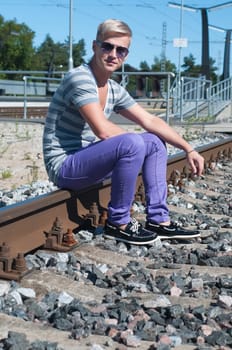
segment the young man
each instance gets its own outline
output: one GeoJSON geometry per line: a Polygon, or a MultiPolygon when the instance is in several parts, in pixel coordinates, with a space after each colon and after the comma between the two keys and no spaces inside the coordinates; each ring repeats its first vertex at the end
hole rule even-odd
{"type": "Polygon", "coordinates": [[[108,207],[108,218],[105,228],[105,236],[136,245],[149,244],[155,241],[158,237],[162,239],[179,238],[185,239],[199,236],[199,232],[185,230],[171,223],[166,202],[167,192],[166,174],[167,160],[166,142],[185,151],[187,159],[194,174],[201,175],[204,167],[204,160],[191,146],[166,123],[161,119],[150,114],[135,101],[122,86],[110,79],[111,74],[122,66],[129,52],[132,34],[131,30],[126,23],[118,20],[109,19],[99,25],[96,38],[92,43],[93,56],[89,64],[84,64],[68,72],[54,95],[50,105],[44,131],[43,143],[45,164],[50,179],[61,188],[78,190],[104,180],[110,176],[112,180],[111,198],[108,207]],[[137,176],[142,169],[146,200],[146,223],[145,228],[130,215],[131,206],[133,201],[137,176]],[[108,119],[113,111],[118,113],[141,126],[146,132],[140,134],[127,132],[108,119]]]}

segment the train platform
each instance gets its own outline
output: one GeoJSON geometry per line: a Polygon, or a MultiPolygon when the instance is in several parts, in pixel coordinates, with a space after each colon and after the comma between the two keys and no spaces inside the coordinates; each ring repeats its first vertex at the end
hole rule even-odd
{"type": "Polygon", "coordinates": [[[25,102],[24,102],[23,98],[21,100],[15,101],[1,101],[0,99],[0,108],[22,108],[24,107],[24,103],[28,106],[33,107],[48,107],[50,102],[48,101],[34,101],[28,100],[25,102]]]}
{"type": "MultiPolygon", "coordinates": [[[[173,126],[192,127],[204,129],[208,131],[216,132],[221,133],[232,133],[232,117],[227,115],[222,115],[218,117],[215,123],[196,123],[192,124],[184,121],[180,123],[179,119],[171,118],[170,123],[173,126]]],[[[17,109],[18,114],[20,109],[23,116],[24,104],[23,98],[21,101],[0,101],[0,120],[4,121],[12,119],[12,115],[11,116],[7,115],[6,111],[12,109],[12,113],[17,109]]],[[[26,106],[29,112],[30,107],[31,109],[45,110],[46,111],[49,105],[49,101],[42,101],[36,100],[38,101],[26,101],[26,106]]],[[[114,112],[110,118],[114,122],[125,127],[130,128],[134,123],[114,112]]],[[[44,111],[44,115],[46,114],[44,111]]]]}
{"type": "Polygon", "coordinates": [[[232,122],[219,122],[221,123],[211,124],[205,124],[205,129],[208,131],[216,132],[221,133],[228,133],[232,134],[232,122]]]}
{"type": "MultiPolygon", "coordinates": [[[[225,119],[219,119],[214,123],[208,124],[210,123],[196,123],[194,124],[182,122],[181,124],[179,120],[172,119],[171,121],[171,125],[175,127],[176,126],[188,127],[200,128],[208,131],[222,133],[232,133],[232,120],[231,122],[229,118],[225,119]]],[[[110,119],[114,122],[125,127],[126,126],[131,127],[134,123],[119,115],[120,114],[113,113],[110,119]]]]}

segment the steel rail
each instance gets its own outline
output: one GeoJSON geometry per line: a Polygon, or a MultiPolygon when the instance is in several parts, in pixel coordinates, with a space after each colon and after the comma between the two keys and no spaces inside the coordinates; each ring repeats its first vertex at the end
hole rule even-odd
{"type": "MultiPolygon", "coordinates": [[[[27,271],[24,255],[41,247],[53,250],[64,251],[68,251],[79,245],[73,234],[82,228],[93,228],[97,229],[103,226],[106,218],[106,210],[110,195],[111,185],[111,181],[107,180],[97,185],[90,187],[78,192],[65,190],[59,190],[28,200],[12,205],[4,207],[0,209],[0,278],[19,280],[27,271]]],[[[197,151],[202,154],[205,159],[206,168],[213,168],[213,163],[232,158],[232,136],[221,141],[198,147],[197,151]]],[[[183,151],[168,157],[167,178],[167,182],[181,185],[182,179],[191,176],[186,160],[186,156],[183,151]]],[[[142,175],[139,173],[136,190],[135,199],[145,202],[142,179],[142,175]]]]}

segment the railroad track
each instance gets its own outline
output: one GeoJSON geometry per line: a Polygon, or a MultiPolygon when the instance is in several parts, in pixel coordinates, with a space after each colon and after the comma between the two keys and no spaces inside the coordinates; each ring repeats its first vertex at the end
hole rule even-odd
{"type": "MultiPolygon", "coordinates": [[[[59,191],[0,210],[0,240],[5,242],[0,249],[0,266],[7,266],[9,271],[3,271],[2,279],[10,279],[0,282],[0,293],[8,288],[9,292],[0,296],[0,340],[13,332],[17,332],[15,338],[20,340],[18,333],[23,333],[30,342],[38,340],[56,343],[64,350],[89,350],[98,349],[123,350],[131,348],[130,342],[140,350],[162,349],[189,350],[230,350],[232,342],[231,334],[232,262],[231,255],[232,231],[230,214],[231,186],[231,138],[230,139],[199,148],[206,160],[205,176],[192,182],[183,178],[189,176],[183,153],[168,159],[168,181],[179,186],[170,186],[169,206],[174,220],[189,217],[189,224],[200,223],[201,239],[179,242],[157,241],[153,246],[147,247],[130,246],[103,238],[101,234],[92,234],[88,231],[81,231],[73,237],[71,232],[76,233],[82,227],[90,228],[101,231],[110,188],[110,181],[78,193],[66,191],[59,191]],[[172,346],[158,346],[158,342],[172,341],[172,346]],[[179,204],[175,205],[176,191],[182,186],[182,191],[178,194],[179,204]],[[23,292],[21,305],[13,298],[23,292]],[[25,268],[25,259],[28,265],[35,266],[29,272],[25,268]],[[74,299],[66,303],[62,300],[65,295],[74,299]]],[[[135,199],[143,201],[143,186],[139,175],[135,199]]],[[[138,218],[142,219],[143,215],[137,212],[138,218]]]]}
{"type": "MultiPolygon", "coordinates": [[[[8,119],[14,119],[19,120],[24,118],[24,108],[19,106],[20,107],[10,106],[6,107],[4,106],[0,106],[0,120],[1,118],[8,119]]],[[[27,106],[26,115],[27,113],[27,119],[38,119],[45,118],[47,114],[48,108],[47,106],[27,106]]]]}
{"type": "MultiPolygon", "coordinates": [[[[28,273],[25,261],[26,254],[40,248],[64,252],[72,250],[78,246],[79,242],[74,238],[74,234],[83,228],[89,228],[97,230],[101,230],[104,224],[106,217],[106,210],[110,195],[111,181],[106,181],[98,185],[93,186],[78,192],[64,190],[60,190],[14,205],[0,209],[0,279],[19,280],[28,273]]],[[[214,163],[222,159],[231,159],[232,155],[232,137],[226,139],[212,144],[199,147],[198,150],[205,158],[205,163],[207,168],[212,168],[214,163]]],[[[168,164],[167,181],[171,183],[181,185],[183,179],[190,176],[186,161],[185,154],[181,152],[177,155],[169,157],[168,164]]],[[[140,174],[138,177],[135,199],[142,202],[144,201],[143,185],[140,174]]]]}
{"type": "MultiPolygon", "coordinates": [[[[38,101],[29,99],[26,105],[26,115],[28,120],[44,119],[46,117],[50,100],[49,98],[47,99],[38,99],[38,101]]],[[[23,98],[17,100],[19,105],[13,105],[18,103],[13,100],[14,104],[1,105],[1,98],[0,101],[0,119],[12,119],[19,120],[24,118],[24,113],[25,113],[23,104],[24,102],[23,98]]],[[[148,110],[152,113],[161,114],[159,113],[165,114],[165,108],[160,107],[160,101],[154,98],[153,102],[153,106],[152,106],[146,102],[140,102],[144,108],[148,110]]]]}

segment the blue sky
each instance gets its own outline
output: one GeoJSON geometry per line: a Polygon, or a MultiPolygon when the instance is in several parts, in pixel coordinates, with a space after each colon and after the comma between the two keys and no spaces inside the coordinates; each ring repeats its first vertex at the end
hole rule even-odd
{"type": "MultiPolygon", "coordinates": [[[[73,0],[73,39],[75,43],[81,39],[85,39],[87,55],[84,59],[88,60],[92,54],[92,41],[95,37],[98,24],[108,18],[118,18],[128,23],[133,32],[133,39],[127,62],[138,69],[141,61],[146,61],[150,66],[153,62],[155,56],[160,58],[163,51],[167,58],[178,66],[179,62],[183,63],[183,57],[192,53],[196,59],[196,63],[201,64],[201,12],[182,11],[182,30],[180,29],[181,9],[168,7],[168,1],[160,0],[73,0]],[[173,46],[173,39],[180,37],[180,32],[182,33],[181,37],[188,39],[188,47],[179,49],[173,46]],[[162,46],[162,41],[167,43],[162,46]],[[166,28],[166,36],[164,33],[166,28]]],[[[69,36],[69,0],[0,0],[0,13],[6,21],[16,19],[18,23],[26,23],[35,33],[34,47],[38,47],[44,41],[46,34],[50,34],[55,42],[64,42],[69,36]]],[[[210,55],[216,61],[216,65],[221,74],[223,63],[225,32],[221,32],[209,29],[210,55]]],[[[230,7],[207,12],[209,24],[227,30],[232,28],[232,2],[230,7]]],[[[199,8],[207,8],[228,2],[229,1],[206,0],[182,0],[184,5],[199,8]]],[[[173,2],[181,4],[181,0],[173,2]]]]}

